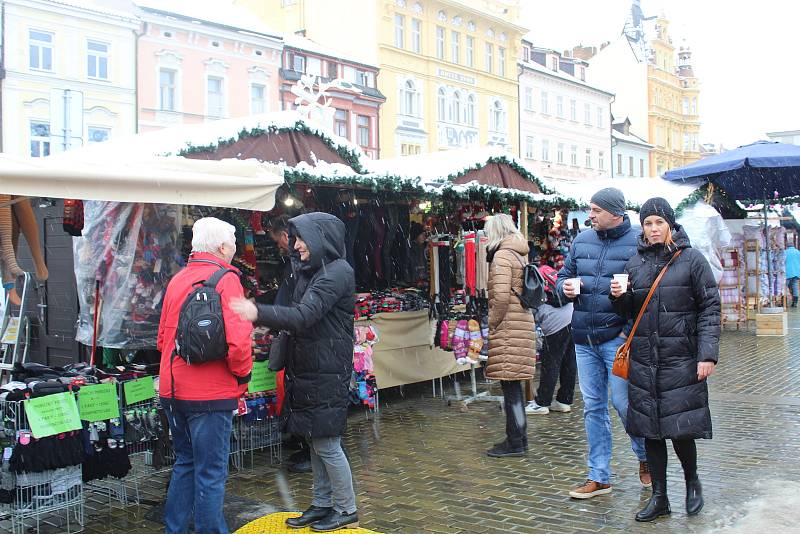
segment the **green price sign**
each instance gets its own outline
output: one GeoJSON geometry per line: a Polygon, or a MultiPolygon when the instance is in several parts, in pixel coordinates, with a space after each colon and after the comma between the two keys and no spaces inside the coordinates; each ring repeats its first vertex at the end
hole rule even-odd
{"type": "Polygon", "coordinates": [[[32,399],[25,400],[25,410],[33,436],[38,439],[83,428],[82,427],[74,394],[70,392],[65,392],[32,399]]]}
{"type": "Polygon", "coordinates": [[[248,389],[249,393],[254,393],[275,390],[277,386],[276,381],[276,373],[268,369],[268,364],[267,360],[262,362],[253,362],[252,374],[248,389]]]}
{"type": "Polygon", "coordinates": [[[120,417],[120,413],[115,384],[107,383],[81,387],[78,396],[78,405],[81,419],[85,421],[92,422],[101,421],[120,417]]]}
{"type": "Polygon", "coordinates": [[[152,376],[148,376],[140,379],[129,381],[124,383],[124,393],[126,406],[155,397],[154,381],[152,376]]]}

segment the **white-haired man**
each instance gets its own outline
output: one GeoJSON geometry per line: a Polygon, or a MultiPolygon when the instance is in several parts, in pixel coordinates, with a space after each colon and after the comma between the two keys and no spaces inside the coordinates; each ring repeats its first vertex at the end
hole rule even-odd
{"type": "Polygon", "coordinates": [[[232,424],[232,414],[237,408],[239,398],[246,390],[252,368],[251,323],[243,320],[228,307],[231,300],[243,297],[243,289],[235,269],[230,263],[236,251],[235,227],[223,221],[210,217],[197,220],[193,227],[192,251],[187,266],[170,281],[165,295],[157,342],[161,357],[160,397],[169,421],[176,458],[169,487],[165,513],[165,533],[187,533],[190,520],[194,516],[194,531],[212,534],[229,533],[223,514],[223,506],[232,424]],[[224,359],[188,364],[181,358],[174,357],[175,341],[181,308],[197,283],[211,279],[220,269],[231,269],[219,281],[215,288],[221,297],[228,353],[224,359]]]}

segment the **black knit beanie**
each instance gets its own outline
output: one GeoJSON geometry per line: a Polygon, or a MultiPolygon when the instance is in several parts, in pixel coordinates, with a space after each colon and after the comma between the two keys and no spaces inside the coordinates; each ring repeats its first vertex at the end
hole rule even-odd
{"type": "Polygon", "coordinates": [[[655,215],[662,217],[672,229],[676,224],[674,211],[668,202],[668,201],[660,197],[653,197],[655,198],[648,199],[641,207],[639,215],[641,224],[643,225],[646,218],[650,216],[655,215]]]}

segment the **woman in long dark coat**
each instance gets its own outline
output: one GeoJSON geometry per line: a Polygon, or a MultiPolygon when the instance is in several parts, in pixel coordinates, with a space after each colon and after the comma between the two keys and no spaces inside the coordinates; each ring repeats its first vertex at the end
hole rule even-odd
{"type": "Polygon", "coordinates": [[[667,452],[665,440],[670,439],[683,467],[686,484],[686,507],[688,515],[698,514],[703,506],[702,488],[697,475],[697,455],[695,439],[712,437],[712,427],[708,401],[707,377],[712,374],[718,361],[720,324],[720,299],[717,285],[709,265],[703,254],[692,248],[684,229],[675,223],[675,215],[667,200],[655,197],[645,202],[640,212],[643,233],[640,237],[637,255],[630,259],[625,268],[630,277],[627,291],[617,282],[611,282],[611,297],[618,313],[624,317],[635,318],[661,269],[680,251],[663,278],[646,309],[631,344],[629,379],[629,403],[626,428],[630,435],[644,437],[648,462],[652,477],[653,494],[646,507],[636,514],[636,521],[651,521],[670,512],[666,483],[667,452]]]}

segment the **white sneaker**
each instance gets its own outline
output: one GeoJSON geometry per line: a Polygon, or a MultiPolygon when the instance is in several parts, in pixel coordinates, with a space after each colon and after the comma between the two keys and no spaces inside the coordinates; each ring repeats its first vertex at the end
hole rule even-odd
{"type": "Polygon", "coordinates": [[[530,401],[525,409],[526,414],[531,415],[546,415],[550,413],[550,408],[537,405],[535,401],[530,401]]]}
{"type": "Polygon", "coordinates": [[[551,410],[549,411],[567,413],[571,412],[571,405],[561,403],[557,400],[553,400],[549,408],[551,410]]]}

